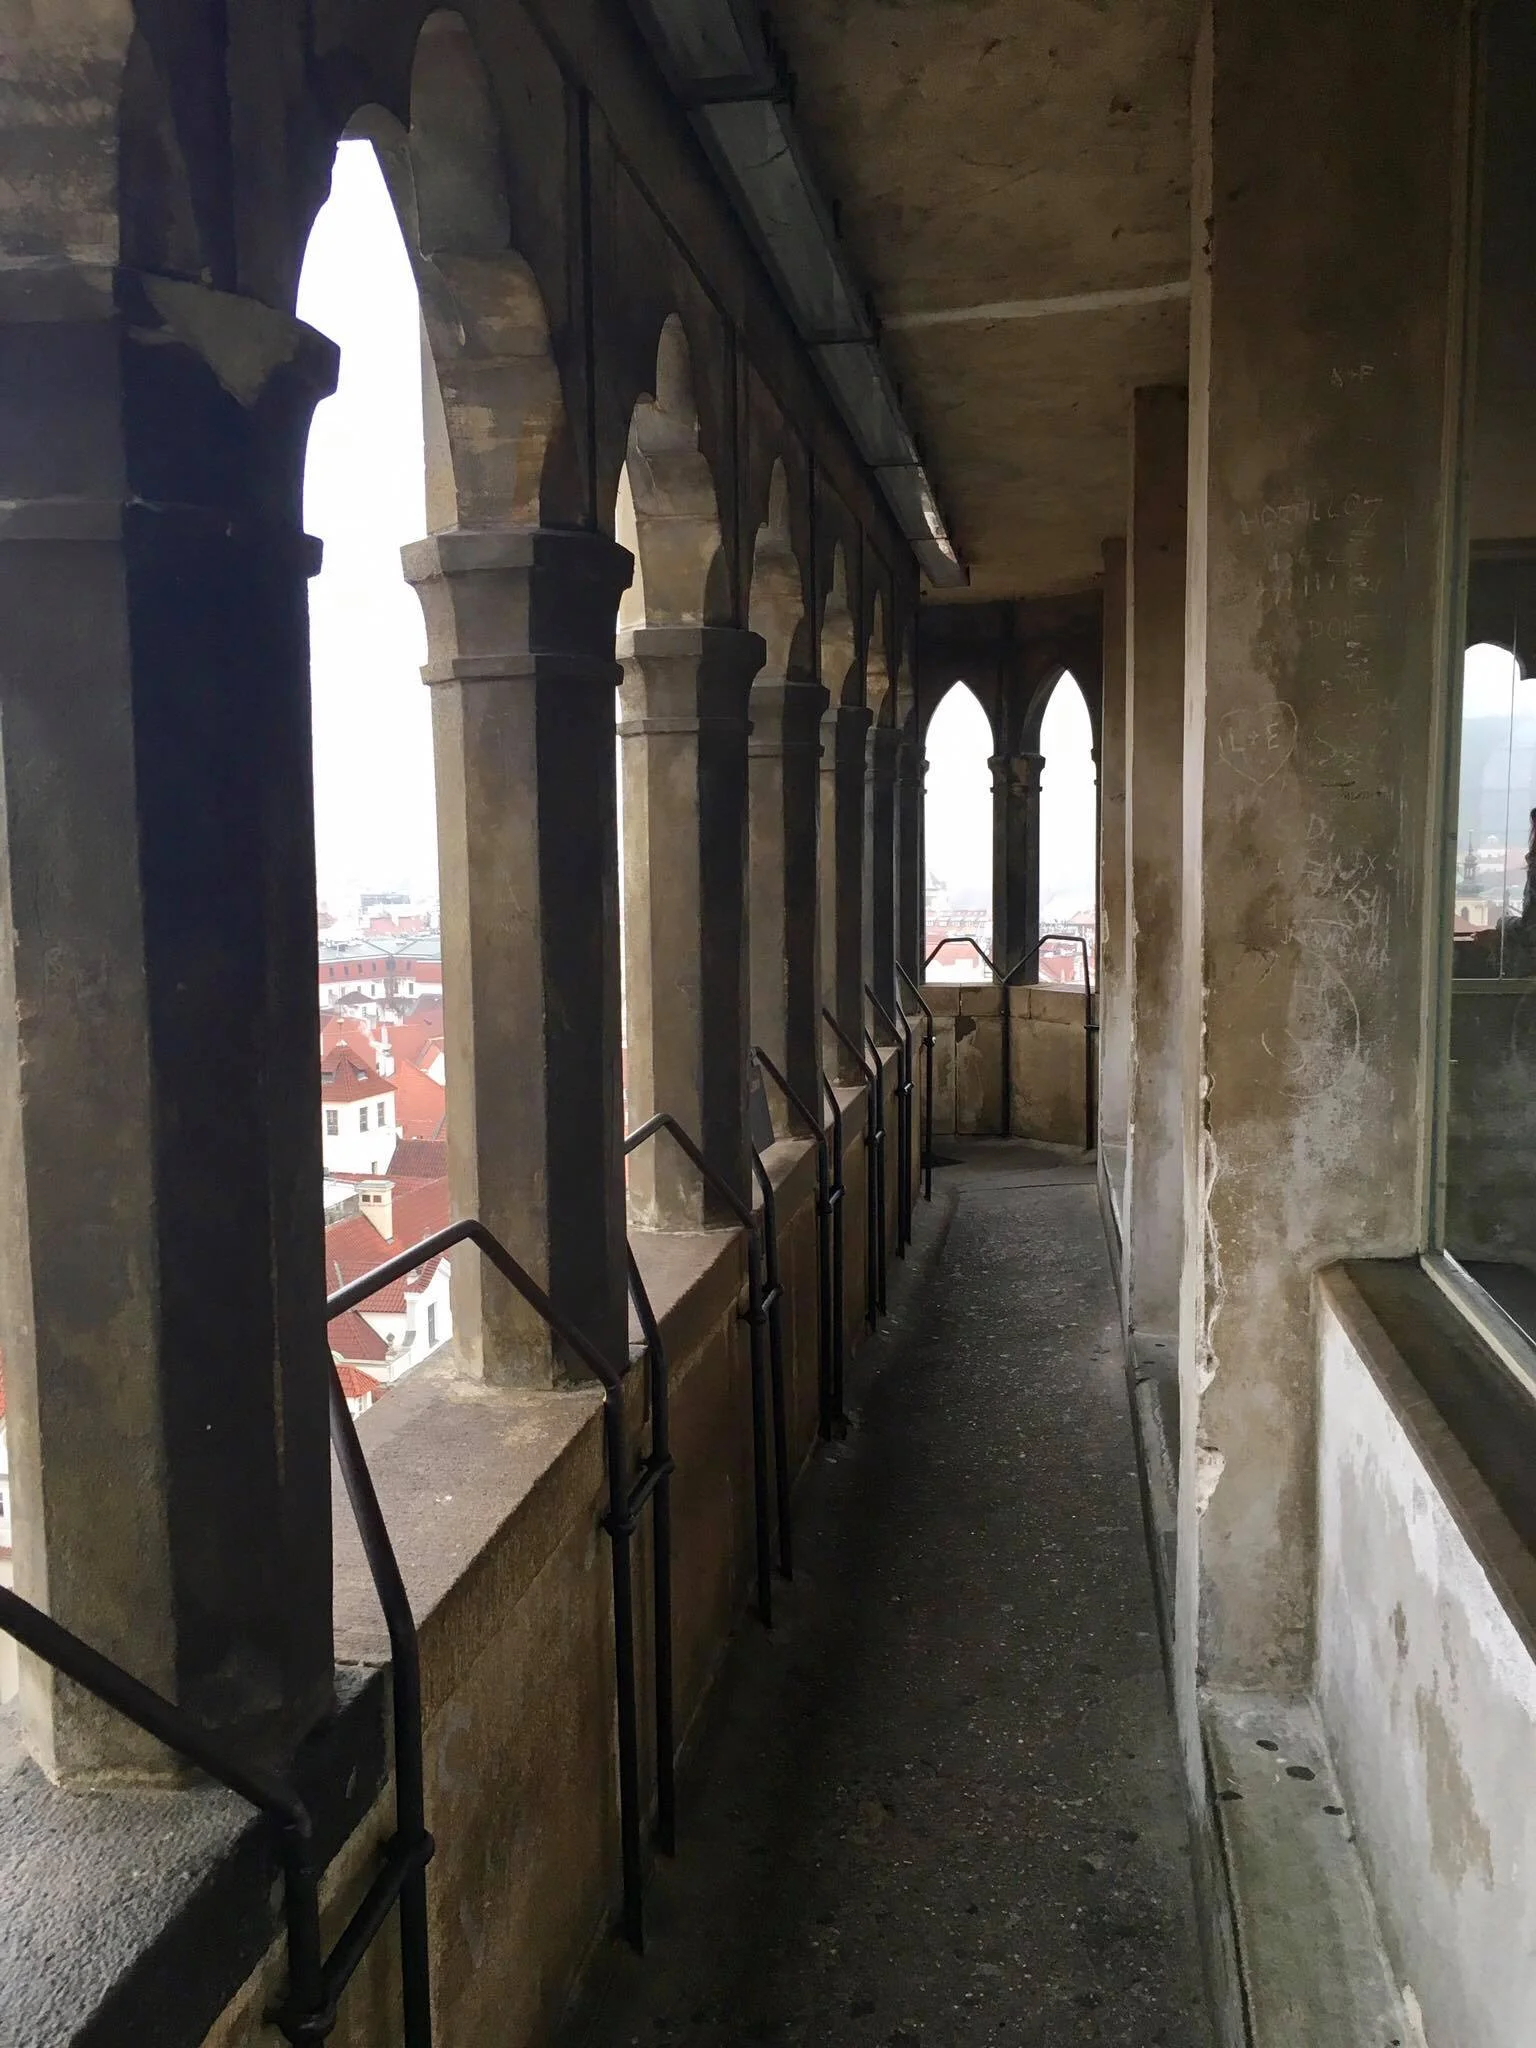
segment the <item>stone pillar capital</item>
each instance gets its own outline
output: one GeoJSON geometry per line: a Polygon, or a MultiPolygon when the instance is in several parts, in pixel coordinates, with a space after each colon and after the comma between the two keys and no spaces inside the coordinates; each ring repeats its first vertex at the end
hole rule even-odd
{"type": "Polygon", "coordinates": [[[671,626],[628,629],[618,635],[617,649],[624,676],[622,737],[640,734],[697,733],[711,726],[746,727],[752,682],[766,657],[766,644],[758,633],[733,628],[671,626]]]}
{"type": "Polygon", "coordinates": [[[137,545],[162,556],[201,550],[206,562],[238,552],[282,573],[315,573],[320,545],[302,533],[299,488],[305,446],[316,404],[335,389],[339,356],[334,344],[286,311],[199,283],[89,263],[51,266],[0,270],[0,335],[6,338],[6,367],[26,385],[27,433],[10,437],[0,453],[0,541],[114,543],[131,532],[137,545]]]}
{"type": "Polygon", "coordinates": [[[859,705],[834,705],[825,712],[822,721],[822,773],[849,772],[855,765],[862,778],[865,764],[867,736],[873,722],[873,714],[867,707],[859,705]]]}
{"type": "Polygon", "coordinates": [[[988,766],[992,772],[994,792],[1005,796],[1029,798],[1039,795],[1045,756],[1040,752],[1022,751],[1015,754],[989,757],[988,766]]]}
{"type": "Polygon", "coordinates": [[[891,727],[876,725],[870,729],[867,741],[868,764],[871,778],[882,785],[894,786],[898,774],[904,737],[891,727]]]}
{"type": "Polygon", "coordinates": [[[828,694],[821,685],[782,678],[759,677],[753,684],[750,700],[752,735],[748,749],[753,758],[806,751],[820,755],[823,717],[828,705],[828,694]]]}
{"type": "Polygon", "coordinates": [[[612,621],[633,573],[633,557],[606,536],[572,530],[510,527],[448,529],[402,548],[404,576],[417,590],[426,621],[430,654],[422,675],[427,684],[566,680],[615,687],[620,677],[614,654],[612,621]]]}

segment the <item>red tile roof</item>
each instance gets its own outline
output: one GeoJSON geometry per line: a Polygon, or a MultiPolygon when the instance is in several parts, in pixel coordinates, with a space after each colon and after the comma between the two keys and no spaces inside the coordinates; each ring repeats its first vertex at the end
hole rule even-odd
{"type": "Polygon", "coordinates": [[[416,1009],[402,1022],[391,1027],[390,1042],[397,1064],[406,1063],[420,1067],[429,1065],[436,1053],[443,1049],[444,1022],[441,1001],[435,999],[417,1004],[416,1009]]]}
{"type": "Polygon", "coordinates": [[[344,1047],[348,1048],[370,1067],[377,1067],[377,1050],[365,1020],[342,1014],[333,1013],[323,1018],[320,1045],[322,1057],[344,1047]]]}
{"type": "Polygon", "coordinates": [[[390,1178],[445,1179],[448,1173],[448,1154],[446,1142],[403,1136],[398,1141],[386,1173],[390,1178]]]}
{"type": "MultiPolygon", "coordinates": [[[[447,1179],[397,1184],[394,1189],[392,1213],[393,1236],[386,1241],[368,1218],[360,1215],[342,1219],[326,1229],[326,1284],[330,1291],[344,1286],[446,1226],[451,1218],[447,1179]]],[[[407,1293],[420,1293],[435,1273],[438,1260],[430,1260],[406,1280],[396,1282],[367,1299],[368,1311],[379,1314],[404,1312],[407,1293]]]]}
{"type": "Polygon", "coordinates": [[[388,1346],[384,1338],[375,1331],[355,1309],[333,1320],[327,1329],[332,1356],[339,1362],[384,1364],[388,1356],[388,1346]]]}
{"type": "Polygon", "coordinates": [[[396,1122],[400,1137],[409,1140],[422,1140],[440,1144],[444,1134],[446,1118],[446,1093],[444,1087],[409,1061],[398,1061],[395,1072],[396,1122]]]}
{"type": "Polygon", "coordinates": [[[345,1362],[338,1362],[336,1368],[344,1395],[350,1400],[376,1400],[384,1390],[379,1382],[366,1372],[345,1362]]]}
{"type": "Polygon", "coordinates": [[[321,1056],[322,1101],[329,1104],[350,1102],[395,1093],[394,1083],[380,1075],[370,1059],[348,1045],[338,1045],[321,1056]]]}

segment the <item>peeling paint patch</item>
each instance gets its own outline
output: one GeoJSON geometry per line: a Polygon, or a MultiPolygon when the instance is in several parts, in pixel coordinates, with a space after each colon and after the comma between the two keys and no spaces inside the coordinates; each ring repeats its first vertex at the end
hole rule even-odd
{"type": "Polygon", "coordinates": [[[1197,1443],[1195,1462],[1195,1504],[1197,1517],[1204,1515],[1215,1492],[1224,1471],[1226,1461],[1225,1454],[1207,1442],[1197,1443]]]}
{"type": "Polygon", "coordinates": [[[1420,1687],[1415,1693],[1415,1716],[1422,1746],[1432,1859],[1436,1870],[1450,1884],[1460,1884],[1475,1870],[1488,1888],[1493,1885],[1493,1863],[1490,1833],[1477,1808],[1476,1797],[1455,1739],[1439,1701],[1438,1685],[1433,1693],[1420,1687]]]}

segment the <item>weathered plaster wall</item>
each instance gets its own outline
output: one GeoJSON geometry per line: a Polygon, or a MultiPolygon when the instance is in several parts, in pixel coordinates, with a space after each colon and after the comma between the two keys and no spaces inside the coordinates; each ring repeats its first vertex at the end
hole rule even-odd
{"type": "MultiPolygon", "coordinates": [[[[1082,992],[1040,984],[1017,984],[1009,989],[1010,1135],[1077,1147],[1084,1146],[1086,1127],[1086,1038],[1082,992]]],[[[929,984],[923,992],[935,1014],[935,1131],[944,1135],[997,1136],[1003,1135],[1003,1055],[1002,992],[996,984],[929,984]]]]}
{"type": "Polygon", "coordinates": [[[1086,1068],[1088,1041],[1085,1029],[1085,998],[1081,991],[1041,984],[1010,987],[1011,1132],[1014,1136],[1074,1147],[1086,1146],[1086,1068]]]}
{"type": "MultiPolygon", "coordinates": [[[[1098,748],[1099,806],[1098,971],[1099,985],[1099,1125],[1101,1149],[1123,1159],[1127,1139],[1131,1026],[1129,974],[1129,849],[1127,833],[1127,662],[1126,541],[1116,538],[1104,543],[1103,672],[1103,709],[1098,748]]],[[[1119,1193],[1120,1214],[1125,1210],[1123,1186],[1119,1193]]]]}
{"type": "Polygon", "coordinates": [[[1286,1689],[1305,1683],[1312,1658],[1316,1512],[1316,1364],[1310,1274],[1346,1246],[1368,1255],[1407,1251],[1419,1241],[1436,771],[1432,751],[1448,653],[1443,598],[1455,479],[1446,407],[1462,352],[1455,265],[1465,153],[1466,17],[1448,0],[1368,0],[1344,12],[1319,0],[1212,0],[1197,81],[1182,998],[1185,1254],[1180,1326],[1182,1446],[1178,1652],[1181,1710],[1191,1730],[1197,1665],[1209,1684],[1286,1689]],[[1287,177],[1273,176],[1275,137],[1286,137],[1287,177]]]}
{"type": "Polygon", "coordinates": [[[1178,1011],[1181,883],[1184,659],[1189,401],[1181,389],[1159,388],[1134,393],[1131,428],[1131,505],[1127,559],[1126,833],[1128,844],[1128,975],[1130,1007],[1124,1282],[1127,1325],[1134,1336],[1172,1338],[1176,1331],[1182,1255],[1182,1169],[1178,1011]]]}
{"type": "MultiPolygon", "coordinates": [[[[1490,1573],[1486,1552],[1467,1533],[1468,1500],[1448,1502],[1360,1331],[1354,1289],[1328,1275],[1320,1288],[1318,1337],[1321,1377],[1317,1691],[1351,1818],[1400,1975],[1418,2002],[1431,2048],[1529,2048],[1536,1997],[1536,1642],[1531,1605],[1518,1605],[1490,1573]]],[[[1536,1580],[1521,1549],[1528,1597],[1536,1580]]]]}

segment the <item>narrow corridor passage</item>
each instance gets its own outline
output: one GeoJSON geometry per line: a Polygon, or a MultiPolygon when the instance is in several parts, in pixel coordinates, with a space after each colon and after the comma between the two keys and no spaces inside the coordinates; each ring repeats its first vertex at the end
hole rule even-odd
{"type": "Polygon", "coordinates": [[[819,2048],[1007,2043],[1023,2048],[1202,2048],[1207,2043],[1181,1802],[1156,1636],[1112,1290],[1090,1168],[1020,1145],[949,1145],[964,1158],[940,1173],[904,1268],[893,1268],[890,1320],[851,1372],[849,1439],[821,1456],[799,1493],[798,1570],[772,1637],[744,1622],[682,1790],[680,1857],[656,1871],[645,1961],[614,1951],[596,2002],[572,2031],[582,2048],[644,2043],[813,2043],[819,2048]]]}

